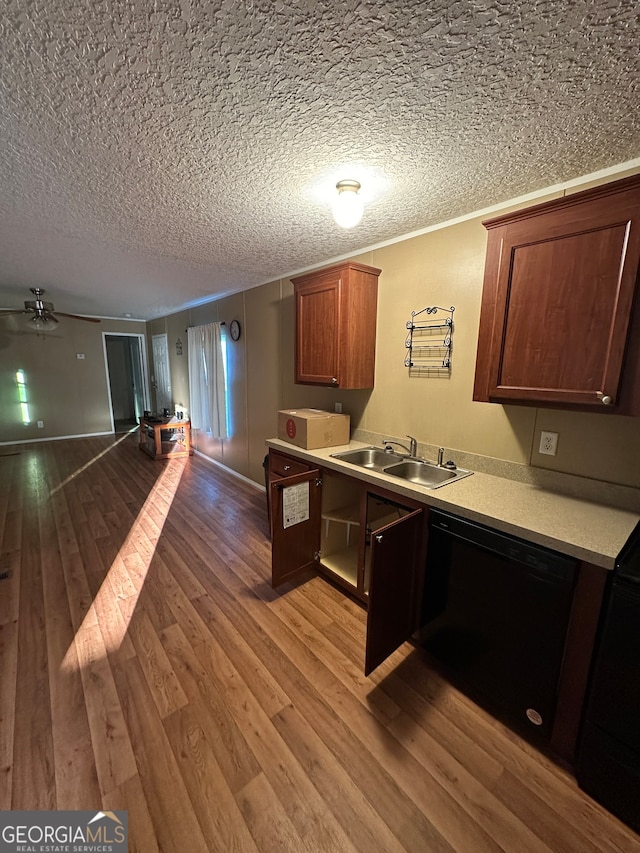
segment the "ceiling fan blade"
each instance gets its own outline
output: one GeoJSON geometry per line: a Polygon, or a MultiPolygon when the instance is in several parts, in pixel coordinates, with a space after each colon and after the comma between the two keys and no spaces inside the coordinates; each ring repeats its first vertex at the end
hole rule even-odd
{"type": "MultiPolygon", "coordinates": [[[[55,312],[58,316],[81,320],[88,322],[96,323],[100,323],[102,321],[98,318],[94,318],[78,315],[58,311],[55,312]]],[[[55,318],[52,312],[51,316],[55,318]]]]}

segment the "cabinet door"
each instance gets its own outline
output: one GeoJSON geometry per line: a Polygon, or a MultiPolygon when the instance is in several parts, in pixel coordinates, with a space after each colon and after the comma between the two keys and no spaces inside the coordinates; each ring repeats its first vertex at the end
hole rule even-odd
{"type": "MultiPolygon", "coordinates": [[[[488,373],[488,399],[497,402],[525,402],[588,407],[616,406],[618,400],[640,255],[640,190],[625,188],[617,192],[598,190],[573,199],[569,197],[513,216],[513,221],[494,220],[490,232],[485,287],[491,293],[483,294],[483,310],[493,314],[493,323],[482,318],[479,347],[479,367],[484,344],[482,337],[490,334],[488,373]]],[[[481,390],[474,398],[483,399],[481,390]]]]}
{"type": "Polygon", "coordinates": [[[279,453],[271,448],[268,455],[267,500],[267,509],[271,538],[273,538],[272,527],[271,499],[270,484],[274,481],[284,477],[289,477],[294,475],[312,470],[312,465],[279,453]]]}
{"type": "Polygon", "coordinates": [[[272,526],[272,586],[275,587],[316,563],[320,542],[320,530],[322,482],[318,469],[270,482],[270,495],[272,526]],[[301,520],[295,519],[296,511],[300,514],[301,520]]]}
{"type": "Polygon", "coordinates": [[[296,305],[296,371],[295,382],[300,383],[331,385],[339,385],[340,368],[339,357],[341,282],[339,275],[333,273],[325,276],[320,276],[316,283],[296,287],[295,295],[296,305]]]}
{"type": "Polygon", "coordinates": [[[371,546],[372,555],[365,660],[365,675],[369,674],[404,642],[410,637],[416,628],[416,609],[419,563],[424,515],[423,510],[416,510],[378,530],[372,535],[371,546]]]}

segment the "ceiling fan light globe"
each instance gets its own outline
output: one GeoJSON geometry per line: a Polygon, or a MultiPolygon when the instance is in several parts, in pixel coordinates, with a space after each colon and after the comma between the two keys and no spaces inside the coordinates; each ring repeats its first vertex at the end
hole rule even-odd
{"type": "Polygon", "coordinates": [[[39,331],[44,331],[50,329],[53,325],[44,317],[38,316],[36,315],[28,321],[31,327],[36,329],[39,331]]]}

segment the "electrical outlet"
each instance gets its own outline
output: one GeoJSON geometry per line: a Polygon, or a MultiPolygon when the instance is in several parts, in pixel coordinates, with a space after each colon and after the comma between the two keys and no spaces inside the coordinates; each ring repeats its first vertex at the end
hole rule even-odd
{"type": "Polygon", "coordinates": [[[541,431],[539,450],[540,454],[555,456],[557,452],[558,434],[559,433],[547,431],[541,431]]]}
{"type": "Polygon", "coordinates": [[[37,427],[39,428],[43,428],[44,426],[44,421],[40,420],[38,420],[37,423],[37,427]]]}
{"type": "Polygon", "coordinates": [[[334,405],[334,412],[337,413],[342,413],[342,403],[340,402],[335,402],[334,405]]]}

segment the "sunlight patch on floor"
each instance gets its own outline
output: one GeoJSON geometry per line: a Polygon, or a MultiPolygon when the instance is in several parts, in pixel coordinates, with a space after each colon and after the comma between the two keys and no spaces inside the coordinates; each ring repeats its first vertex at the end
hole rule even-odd
{"type": "Polygon", "coordinates": [[[166,465],[154,484],[121,546],[62,661],[60,668],[61,673],[73,671],[119,650],[124,640],[154,556],[157,544],[177,490],[188,459],[177,459],[166,465]]]}
{"type": "Polygon", "coordinates": [[[108,453],[118,444],[128,438],[130,434],[139,428],[136,426],[125,433],[112,444],[75,471],[63,481],[50,491],[50,496],[52,496],[66,485],[73,479],[89,468],[92,465],[108,453]]]}

